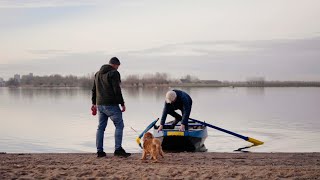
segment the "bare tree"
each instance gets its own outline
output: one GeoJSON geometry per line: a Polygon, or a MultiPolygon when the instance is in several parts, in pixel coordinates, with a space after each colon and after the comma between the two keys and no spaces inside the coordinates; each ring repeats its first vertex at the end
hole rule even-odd
{"type": "Polygon", "coordinates": [[[200,81],[198,77],[197,77],[189,74],[185,76],[180,79],[182,81],[180,82],[187,83],[192,83],[199,82],[200,81]]]}
{"type": "Polygon", "coordinates": [[[128,75],[124,81],[124,83],[129,84],[133,86],[138,86],[140,82],[140,80],[139,75],[129,75],[129,77],[128,75]]]}

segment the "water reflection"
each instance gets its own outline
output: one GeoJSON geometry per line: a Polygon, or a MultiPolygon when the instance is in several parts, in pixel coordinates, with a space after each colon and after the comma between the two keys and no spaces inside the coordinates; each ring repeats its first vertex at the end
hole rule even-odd
{"type": "Polygon", "coordinates": [[[21,98],[25,98],[33,100],[33,99],[41,97],[58,98],[68,98],[70,99],[80,95],[88,95],[88,93],[91,93],[91,90],[80,88],[9,88],[8,87],[7,92],[11,99],[12,98],[18,99],[21,98]]]}
{"type": "Polygon", "coordinates": [[[128,95],[132,97],[138,97],[140,93],[141,92],[139,92],[141,88],[135,87],[129,87],[131,88],[126,88],[127,92],[127,96],[128,95]]]}
{"type": "MultiPolygon", "coordinates": [[[[319,88],[203,88],[179,88],[172,87],[142,88],[137,87],[133,88],[123,88],[123,93],[127,106],[127,110],[124,114],[125,124],[124,143],[130,152],[140,152],[135,142],[136,134],[130,127],[132,127],[139,132],[143,131],[146,125],[161,115],[164,101],[165,93],[170,89],[180,89],[190,94],[194,102],[192,112],[192,117],[244,135],[256,138],[265,142],[262,146],[250,148],[250,151],[320,151],[320,134],[319,130],[320,126],[319,116],[320,98],[319,88]]],[[[81,151],[94,152],[95,133],[98,117],[90,115],[91,97],[91,89],[73,88],[0,88],[0,151],[15,152],[42,152],[81,151]]],[[[213,130],[208,130],[209,136],[205,143],[209,151],[220,151],[231,152],[236,148],[248,146],[247,142],[213,130]]],[[[105,134],[107,152],[111,152],[114,144],[114,128],[110,122],[105,134]]]]}
{"type": "Polygon", "coordinates": [[[251,88],[246,88],[247,95],[258,96],[264,96],[265,94],[265,88],[263,87],[249,87],[251,88]]]}
{"type": "Polygon", "coordinates": [[[164,100],[165,95],[169,88],[165,87],[132,87],[128,88],[124,88],[123,91],[127,94],[124,94],[129,96],[129,98],[154,98],[157,100],[164,100]]]}

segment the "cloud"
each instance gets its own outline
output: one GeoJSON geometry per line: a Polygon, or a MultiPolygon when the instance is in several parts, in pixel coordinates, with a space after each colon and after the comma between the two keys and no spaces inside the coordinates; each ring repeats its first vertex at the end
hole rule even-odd
{"type": "Polygon", "coordinates": [[[161,56],[165,57],[172,56],[180,56],[184,57],[189,56],[204,56],[212,54],[229,53],[239,52],[239,53],[243,52],[252,51],[256,49],[253,47],[248,46],[244,43],[241,43],[237,41],[200,41],[198,42],[193,42],[173,44],[166,45],[154,48],[147,49],[135,51],[133,51],[125,52],[133,56],[161,56]]]}
{"type": "Polygon", "coordinates": [[[45,50],[29,50],[28,52],[32,53],[33,54],[48,55],[53,55],[62,54],[66,54],[70,52],[71,51],[65,50],[58,50],[52,49],[49,49],[45,50]]]}
{"type": "Polygon", "coordinates": [[[27,54],[28,52],[32,58],[33,56],[33,59],[39,59],[37,60],[46,59],[54,59],[58,57],[68,56],[74,54],[78,54],[70,50],[66,50],[52,49],[39,49],[37,50],[27,50],[27,54]]]}
{"type": "Polygon", "coordinates": [[[76,0],[78,1],[70,0],[48,0],[44,1],[34,0],[23,1],[13,0],[3,0],[1,1],[0,2],[0,8],[35,8],[54,7],[61,7],[80,6],[90,6],[95,5],[100,1],[94,0],[76,0]]]}
{"type": "Polygon", "coordinates": [[[306,39],[286,39],[270,40],[248,41],[203,41],[175,44],[126,53],[125,53],[125,59],[134,59],[134,64],[127,64],[134,69],[140,69],[137,73],[145,72],[152,69],[155,72],[170,72],[175,76],[183,75],[188,73],[196,75],[203,79],[238,80],[244,80],[248,77],[264,76],[268,80],[320,80],[320,70],[316,67],[320,67],[320,53],[317,48],[320,47],[320,37],[315,37],[306,39]],[[141,66],[149,67],[144,69],[141,66]]]}
{"type": "Polygon", "coordinates": [[[41,58],[24,63],[12,65],[0,65],[0,77],[9,78],[15,73],[24,74],[32,72],[36,75],[46,75],[59,73],[65,75],[71,74],[80,75],[85,75],[89,73],[96,72],[102,64],[106,64],[111,57],[116,56],[120,59],[122,64],[120,70],[123,77],[130,74],[143,74],[159,72],[167,72],[173,77],[178,78],[187,74],[191,74],[203,79],[234,80],[245,80],[249,77],[264,77],[268,80],[320,80],[320,60],[320,52],[317,50],[320,45],[320,37],[305,39],[288,39],[272,40],[250,41],[202,41],[173,44],[136,51],[128,51],[116,52],[111,54],[104,51],[83,53],[66,50],[31,50],[31,52],[40,56],[41,58]]]}
{"type": "Polygon", "coordinates": [[[284,39],[266,40],[244,41],[202,41],[182,43],[164,45],[159,47],[140,50],[134,51],[129,51],[125,53],[135,56],[184,56],[212,56],[238,54],[246,54],[271,51],[271,53],[282,53],[299,54],[312,51],[318,52],[318,47],[320,47],[320,37],[313,37],[315,38],[299,39],[284,39]]]}

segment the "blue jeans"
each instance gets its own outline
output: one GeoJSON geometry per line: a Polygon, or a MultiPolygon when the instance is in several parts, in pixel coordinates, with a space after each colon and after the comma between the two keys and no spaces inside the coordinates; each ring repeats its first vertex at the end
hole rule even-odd
{"type": "Polygon", "coordinates": [[[114,124],[116,129],[115,130],[115,150],[119,149],[122,145],[122,141],[124,124],[123,122],[122,113],[118,105],[109,105],[111,106],[98,105],[99,117],[99,123],[96,135],[96,143],[97,151],[103,151],[104,132],[106,127],[107,127],[108,118],[110,117],[114,124]]]}

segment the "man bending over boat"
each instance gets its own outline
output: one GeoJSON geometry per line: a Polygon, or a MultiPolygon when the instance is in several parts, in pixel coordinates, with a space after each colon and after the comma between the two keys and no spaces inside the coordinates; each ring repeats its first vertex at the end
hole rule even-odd
{"type": "Polygon", "coordinates": [[[188,130],[188,121],[191,111],[192,104],[192,100],[190,96],[185,92],[180,90],[171,90],[166,93],[166,98],[162,116],[160,124],[158,131],[161,131],[164,127],[165,122],[168,114],[175,118],[175,119],[171,126],[169,127],[165,126],[165,128],[168,128],[173,129],[178,122],[182,120],[179,130],[182,131],[188,130]],[[182,116],[178,114],[178,113],[174,111],[179,109],[182,113],[182,116]]]}

